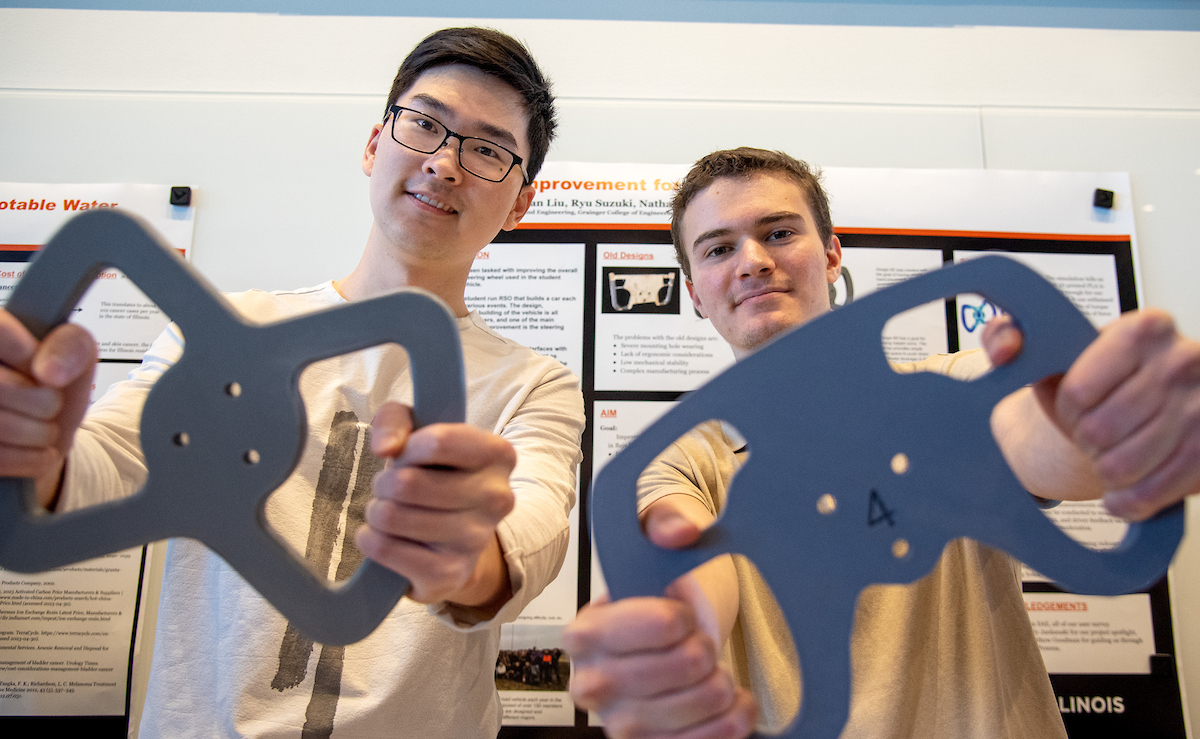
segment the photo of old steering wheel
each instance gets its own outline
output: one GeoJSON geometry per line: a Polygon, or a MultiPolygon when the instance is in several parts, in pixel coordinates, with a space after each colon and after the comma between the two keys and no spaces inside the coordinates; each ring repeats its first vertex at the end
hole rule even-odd
{"type": "Polygon", "coordinates": [[[840,276],[836,281],[828,285],[829,299],[831,309],[842,307],[854,301],[854,290],[852,277],[847,267],[843,265],[840,270],[840,276]],[[838,299],[839,292],[842,297],[840,301],[838,299]],[[839,290],[839,284],[842,288],[839,290]]]}

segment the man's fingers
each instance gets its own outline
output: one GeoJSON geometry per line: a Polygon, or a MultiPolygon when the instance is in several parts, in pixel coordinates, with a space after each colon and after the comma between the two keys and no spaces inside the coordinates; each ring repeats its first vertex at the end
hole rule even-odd
{"type": "Polygon", "coordinates": [[[72,324],[63,324],[52,330],[41,343],[34,355],[30,367],[30,373],[40,384],[54,388],[63,388],[77,382],[85,375],[89,377],[98,359],[98,347],[92,336],[82,327],[72,324]]]}
{"type": "Polygon", "coordinates": [[[411,410],[408,406],[394,402],[388,402],[383,405],[376,414],[372,422],[371,437],[371,449],[376,456],[382,458],[392,458],[398,456],[403,450],[414,424],[411,410]]]}
{"type": "Polygon", "coordinates": [[[369,502],[365,511],[365,522],[381,534],[455,552],[479,552],[494,534],[494,525],[504,516],[492,517],[472,517],[453,512],[440,511],[424,508],[400,505],[392,501],[376,499],[369,502]]]}
{"type": "Polygon", "coordinates": [[[660,650],[672,647],[697,630],[697,622],[691,608],[681,602],[660,598],[627,598],[614,603],[590,604],[581,609],[576,618],[563,633],[564,648],[575,657],[586,659],[601,655],[608,656],[628,655],[644,650],[660,650]]]}
{"type": "Polygon", "coordinates": [[[62,408],[62,396],[53,389],[40,387],[28,375],[0,365],[0,409],[42,420],[52,419],[62,408]]]}
{"type": "Polygon", "coordinates": [[[382,469],[376,476],[373,485],[374,498],[418,509],[476,516],[495,524],[511,512],[515,504],[515,497],[508,483],[508,469],[476,471],[408,466],[393,466],[382,469]]]}
{"type": "Polygon", "coordinates": [[[0,439],[6,440],[8,444],[17,447],[37,448],[55,445],[60,439],[60,429],[56,424],[7,411],[0,410],[0,439]]]}
{"type": "Polygon", "coordinates": [[[644,530],[648,539],[657,546],[673,549],[679,549],[693,544],[700,536],[702,529],[676,508],[662,505],[657,505],[648,510],[643,521],[644,530]]]}
{"type": "Polygon", "coordinates": [[[649,698],[626,701],[621,704],[620,710],[602,713],[607,729],[617,736],[653,736],[667,734],[673,737],[679,732],[695,727],[699,729],[706,723],[723,715],[733,707],[737,696],[737,689],[726,670],[714,669],[703,680],[682,690],[649,698]]]}
{"type": "Polygon", "coordinates": [[[54,449],[48,448],[31,448],[0,444],[0,470],[4,470],[1,476],[14,477],[36,478],[46,474],[48,469],[62,459],[54,449]]]}
{"type": "Polygon", "coordinates": [[[1189,495],[1200,493],[1200,466],[1195,463],[1200,457],[1200,442],[1189,439],[1179,446],[1173,455],[1150,475],[1140,480],[1133,487],[1107,492],[1104,497],[1105,506],[1113,515],[1132,521],[1143,520],[1189,495]]]}
{"type": "Polygon", "coordinates": [[[446,557],[419,543],[384,535],[366,526],[361,526],[355,533],[355,544],[365,556],[408,578],[412,587],[409,596],[417,602],[432,603],[440,601],[463,586],[470,578],[475,568],[475,558],[446,557]]]}
{"type": "Polygon", "coordinates": [[[516,453],[511,444],[499,436],[467,424],[431,424],[412,433],[396,461],[397,465],[446,467],[463,470],[481,470],[492,466],[504,469],[506,477],[516,464],[516,453]]]}
{"type": "Polygon", "coordinates": [[[660,697],[691,689],[710,677],[718,667],[717,656],[710,640],[699,632],[694,632],[685,639],[664,650],[645,650],[625,655],[607,657],[596,660],[580,660],[576,658],[575,674],[578,680],[574,688],[581,701],[586,705],[597,707],[619,699],[634,698],[638,699],[660,697]]]}
{"type": "Polygon", "coordinates": [[[1175,335],[1173,319],[1162,311],[1146,310],[1124,315],[1105,328],[1096,339],[1078,357],[1058,385],[1054,413],[1065,428],[1075,428],[1083,416],[1104,401],[1110,394],[1144,365],[1158,346],[1170,341],[1175,335]]]}
{"type": "Polygon", "coordinates": [[[650,541],[659,546],[676,549],[690,546],[698,539],[702,531],[713,523],[715,517],[705,504],[698,499],[686,494],[668,494],[652,502],[639,515],[643,530],[650,541]]]}
{"type": "Polygon", "coordinates": [[[0,363],[24,373],[28,373],[32,359],[38,347],[38,342],[33,336],[17,318],[6,311],[0,310],[0,363]]]}
{"type": "Polygon", "coordinates": [[[1009,314],[1004,314],[997,317],[985,324],[981,338],[981,342],[993,366],[1001,366],[1012,362],[1021,352],[1023,345],[1023,335],[1009,314]]]}
{"type": "MultiPolygon", "coordinates": [[[[1186,415],[1164,402],[1151,412],[1135,404],[1131,405],[1125,415],[1117,414],[1109,419],[1105,425],[1095,424],[1095,431],[1080,430],[1077,434],[1078,445],[1094,458],[1095,466],[1108,490],[1130,487],[1148,477],[1176,453],[1180,444],[1189,444],[1189,436],[1200,435],[1200,420],[1190,422],[1186,415]],[[1134,427],[1135,421],[1144,421],[1140,426],[1134,427]],[[1189,435],[1188,425],[1194,427],[1189,435]]],[[[1102,415],[1098,412],[1082,418],[1080,426],[1085,426],[1094,420],[1092,416],[1102,415]]],[[[1103,415],[1112,415],[1106,402],[1103,415]]]]}

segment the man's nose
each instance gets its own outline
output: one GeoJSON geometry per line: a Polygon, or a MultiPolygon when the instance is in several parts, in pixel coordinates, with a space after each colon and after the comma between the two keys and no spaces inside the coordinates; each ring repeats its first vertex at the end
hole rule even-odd
{"type": "Polygon", "coordinates": [[[748,277],[771,271],[774,267],[774,262],[767,247],[755,239],[746,239],[739,250],[739,274],[748,277]]]}
{"type": "Polygon", "coordinates": [[[461,142],[452,134],[442,144],[438,149],[428,155],[425,165],[428,172],[442,178],[453,181],[461,179],[462,172],[459,157],[459,151],[461,142]]]}

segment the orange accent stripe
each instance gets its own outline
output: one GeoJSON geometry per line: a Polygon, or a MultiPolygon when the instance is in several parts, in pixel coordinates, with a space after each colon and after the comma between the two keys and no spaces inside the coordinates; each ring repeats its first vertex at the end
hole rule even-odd
{"type": "Polygon", "coordinates": [[[930,236],[943,236],[1037,240],[1116,242],[1130,241],[1131,237],[1127,235],[1099,234],[1069,234],[969,231],[904,229],[856,228],[834,228],[836,234],[930,236]]]}
{"type": "MultiPolygon", "coordinates": [[[[23,252],[38,251],[42,248],[42,245],[5,244],[0,244],[0,251],[19,251],[23,252]]],[[[174,248],[174,250],[180,254],[180,256],[186,257],[186,250],[184,249],[174,248]]]]}
{"type": "Polygon", "coordinates": [[[639,224],[615,223],[520,223],[516,229],[528,229],[547,230],[551,229],[562,230],[669,230],[669,224],[663,223],[639,224]]]}

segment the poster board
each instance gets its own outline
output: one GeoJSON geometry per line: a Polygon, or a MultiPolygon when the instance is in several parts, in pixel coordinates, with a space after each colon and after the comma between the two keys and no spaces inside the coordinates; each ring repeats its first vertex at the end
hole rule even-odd
{"type": "MultiPolygon", "coordinates": [[[[693,310],[669,239],[669,205],[675,182],[687,172],[682,165],[552,163],[542,169],[531,210],[517,231],[502,234],[478,258],[472,280],[503,281],[504,288],[468,294],[468,305],[481,311],[492,326],[518,340],[562,360],[581,376],[588,420],[572,549],[559,580],[502,634],[503,678],[499,674],[506,737],[576,737],[596,735],[597,717],[574,711],[558,669],[550,681],[525,669],[514,682],[513,661],[536,650],[553,652],[572,611],[604,589],[585,533],[588,489],[602,465],[685,394],[733,363],[732,353],[708,323],[693,310]],[[576,585],[577,602],[570,602],[568,583],[576,585]]],[[[999,250],[1030,265],[1058,286],[1097,327],[1141,304],[1129,177],[1119,173],[1070,173],[830,168],[824,173],[846,272],[834,286],[835,306],[924,271],[999,250]],[[1112,210],[1092,206],[1096,187],[1116,193],[1112,210]]],[[[1025,599],[1068,732],[1073,737],[1124,736],[1142,729],[1164,737],[1186,736],[1166,579],[1144,593],[1111,598],[1065,594],[1034,572],[1025,570],[1025,599]]],[[[902,362],[978,345],[979,330],[997,311],[979,296],[965,295],[915,309],[888,323],[880,340],[890,359],[902,362]]],[[[1071,503],[1051,512],[1059,526],[1089,546],[1109,547],[1123,536],[1124,525],[1105,514],[1099,503],[1071,503]]]]}
{"type": "MultiPolygon", "coordinates": [[[[24,574],[0,570],[0,732],[29,728],[85,731],[92,736],[125,736],[128,731],[131,677],[147,562],[146,547],[139,547],[42,573],[24,574]]],[[[71,216],[96,208],[119,208],[143,217],[186,258],[190,255],[195,211],[171,186],[124,184],[60,184],[0,183],[0,308],[37,252],[71,216]]],[[[101,352],[92,387],[93,401],[112,383],[123,378],[167,324],[167,317],[118,270],[105,269],[80,301],[71,320],[86,327],[97,340],[101,352]]]]}

